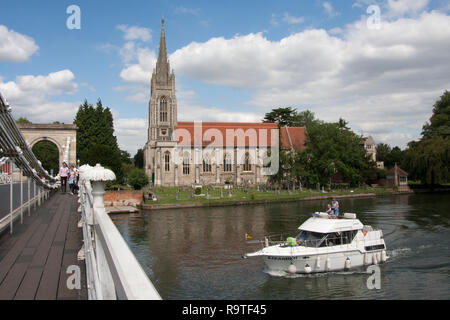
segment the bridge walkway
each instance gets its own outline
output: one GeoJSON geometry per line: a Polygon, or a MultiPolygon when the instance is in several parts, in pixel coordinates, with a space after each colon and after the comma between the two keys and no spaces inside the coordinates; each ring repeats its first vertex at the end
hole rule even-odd
{"type": "Polygon", "coordinates": [[[23,224],[16,222],[14,226],[14,232],[11,236],[8,231],[0,235],[0,300],[32,300],[79,299],[83,300],[87,299],[85,268],[85,262],[77,260],[77,255],[82,245],[82,229],[76,227],[81,215],[77,213],[78,205],[78,197],[57,192],[35,210],[31,210],[31,216],[25,215],[23,224]],[[74,289],[70,290],[67,286],[67,281],[69,277],[73,278],[73,273],[67,274],[67,268],[72,265],[79,266],[81,272],[80,289],[74,289]]]}

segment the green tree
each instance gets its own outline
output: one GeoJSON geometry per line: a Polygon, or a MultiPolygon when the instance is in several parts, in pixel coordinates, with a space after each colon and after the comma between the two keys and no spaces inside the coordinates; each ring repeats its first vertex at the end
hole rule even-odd
{"type": "Polygon", "coordinates": [[[129,154],[128,152],[124,150],[120,150],[121,162],[126,164],[130,164],[132,163],[131,158],[130,152],[129,154]]]}
{"type": "Polygon", "coordinates": [[[405,152],[405,157],[403,165],[408,171],[410,179],[418,179],[425,184],[434,185],[446,183],[450,181],[450,139],[447,139],[441,136],[436,136],[428,139],[424,139],[417,143],[410,143],[408,148],[405,152]]]}
{"type": "Polygon", "coordinates": [[[297,113],[294,118],[293,126],[301,127],[305,127],[308,128],[314,125],[316,125],[322,123],[322,121],[316,118],[314,112],[309,111],[311,110],[308,110],[297,113]]]}
{"type": "Polygon", "coordinates": [[[449,175],[450,162],[450,92],[446,91],[434,105],[432,115],[429,121],[423,126],[422,137],[421,141],[411,141],[404,153],[402,165],[408,172],[410,179],[418,179],[423,183],[432,185],[446,183],[450,182],[450,173],[449,175]]]}
{"type": "Polygon", "coordinates": [[[369,159],[364,150],[360,145],[361,137],[357,135],[344,126],[340,123],[321,123],[311,126],[307,132],[307,148],[301,152],[300,157],[301,164],[304,166],[303,172],[306,183],[313,184],[319,183],[324,186],[329,183],[330,179],[335,173],[339,173],[344,177],[349,179],[353,185],[363,181],[369,178],[376,177],[376,166],[374,162],[369,159]]]}
{"type": "Polygon", "coordinates": [[[389,144],[382,143],[378,143],[380,144],[377,144],[376,149],[377,155],[376,153],[377,159],[377,161],[382,161],[386,162],[387,159],[392,150],[389,144]]]}
{"type": "Polygon", "coordinates": [[[41,141],[32,146],[32,150],[38,160],[40,160],[44,169],[46,169],[50,174],[53,169],[53,173],[55,176],[59,169],[59,152],[57,146],[53,143],[49,141],[41,141]]]}
{"type": "Polygon", "coordinates": [[[122,183],[124,176],[121,159],[122,155],[117,143],[117,139],[114,135],[113,117],[109,108],[104,108],[100,99],[98,99],[96,107],[88,103],[86,99],[80,106],[74,121],[78,128],[77,133],[77,154],[82,164],[94,165],[98,163],[113,170],[116,175],[117,183],[122,183]]]}
{"type": "Polygon", "coordinates": [[[439,100],[434,104],[433,109],[433,113],[429,121],[423,127],[422,135],[424,139],[426,139],[439,136],[443,137],[448,138],[450,137],[450,92],[446,90],[439,100]]]}
{"type": "Polygon", "coordinates": [[[282,108],[278,108],[274,109],[270,112],[265,114],[265,116],[263,120],[264,123],[277,123],[279,127],[289,126],[294,126],[295,120],[295,118],[297,115],[296,109],[292,109],[291,107],[284,107],[286,108],[280,107],[282,108]]]}
{"type": "Polygon", "coordinates": [[[137,152],[134,157],[134,162],[135,166],[142,169],[144,166],[144,154],[143,149],[138,149],[137,152]]]}
{"type": "Polygon", "coordinates": [[[135,190],[139,190],[140,189],[149,183],[149,179],[144,170],[139,168],[132,168],[128,174],[128,184],[134,188],[135,190]]]}
{"type": "Polygon", "coordinates": [[[17,122],[15,123],[20,124],[29,124],[33,123],[26,118],[26,117],[21,117],[15,121],[17,122]]]}
{"type": "Polygon", "coordinates": [[[297,110],[290,107],[286,107],[282,108],[278,108],[274,109],[270,112],[265,114],[263,121],[265,123],[277,123],[280,128],[285,126],[290,127],[304,127],[308,128],[310,126],[321,123],[321,121],[316,118],[314,113],[309,110],[306,110],[301,112],[297,112],[297,110]]]}
{"type": "Polygon", "coordinates": [[[400,165],[403,161],[404,156],[404,152],[397,146],[395,146],[387,156],[384,163],[386,168],[391,168],[395,166],[395,164],[400,165]]]}

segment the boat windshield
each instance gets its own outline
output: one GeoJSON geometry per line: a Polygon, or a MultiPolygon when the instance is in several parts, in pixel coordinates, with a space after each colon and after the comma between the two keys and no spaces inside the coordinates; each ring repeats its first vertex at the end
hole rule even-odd
{"type": "Polygon", "coordinates": [[[301,245],[309,247],[316,247],[320,246],[320,244],[327,235],[328,234],[324,234],[315,232],[305,231],[301,231],[299,235],[296,237],[297,241],[298,244],[301,245]]]}
{"type": "Polygon", "coordinates": [[[321,233],[306,231],[301,231],[300,233],[296,238],[297,244],[301,246],[312,247],[320,247],[350,244],[353,240],[357,233],[357,230],[353,230],[349,231],[330,233],[321,233]]]}

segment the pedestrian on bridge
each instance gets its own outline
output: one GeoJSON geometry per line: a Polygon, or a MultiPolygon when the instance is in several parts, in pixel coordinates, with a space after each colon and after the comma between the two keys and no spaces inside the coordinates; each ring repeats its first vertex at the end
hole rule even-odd
{"type": "Polygon", "coordinates": [[[66,162],[63,162],[63,164],[59,171],[58,176],[60,177],[61,185],[61,191],[62,193],[66,193],[67,181],[69,174],[69,170],[68,166],[66,162]]]}
{"type": "Polygon", "coordinates": [[[73,165],[70,167],[68,181],[69,181],[70,193],[72,195],[74,195],[75,190],[76,178],[76,172],[73,165]]]}

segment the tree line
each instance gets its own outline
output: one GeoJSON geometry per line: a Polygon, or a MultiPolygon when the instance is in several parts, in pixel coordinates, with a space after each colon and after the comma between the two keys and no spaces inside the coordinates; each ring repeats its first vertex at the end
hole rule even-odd
{"type": "Polygon", "coordinates": [[[295,109],[290,107],[275,108],[264,116],[263,122],[275,122],[281,127],[306,127],[306,149],[301,151],[281,150],[279,159],[280,163],[278,173],[270,178],[270,182],[284,187],[301,182],[303,185],[318,186],[331,186],[332,177],[338,175],[351,185],[355,185],[370,178],[376,177],[376,164],[372,161],[361,146],[362,137],[351,131],[346,121],[340,118],[338,122],[326,122],[316,118],[314,113],[309,110],[299,112],[295,109]]]}
{"type": "Polygon", "coordinates": [[[86,101],[80,106],[74,121],[78,128],[77,133],[77,155],[81,164],[88,164],[93,166],[99,163],[113,171],[116,175],[116,181],[109,183],[109,187],[120,187],[120,185],[129,184],[137,189],[148,184],[148,178],[143,170],[134,166],[130,155],[127,151],[121,150],[118,145],[116,136],[114,134],[113,116],[109,107],[103,107],[101,100],[99,99],[95,107],[86,101]]]}
{"type": "MultiPolygon", "coordinates": [[[[280,169],[277,175],[271,177],[271,182],[285,186],[295,182],[300,182],[311,185],[330,185],[332,177],[338,176],[353,185],[375,180],[386,177],[385,169],[377,169],[376,165],[366,153],[361,143],[363,137],[350,130],[346,121],[342,119],[336,122],[327,122],[317,119],[312,111],[307,110],[300,112],[290,107],[283,107],[274,109],[265,115],[263,122],[276,122],[280,127],[287,126],[301,126],[306,127],[306,150],[293,152],[287,149],[280,153],[280,169]]],[[[389,144],[381,143],[377,144],[377,161],[383,161],[386,169],[393,168],[397,164],[409,173],[409,180],[416,180],[429,185],[450,183],[450,92],[446,91],[434,105],[432,116],[423,127],[421,140],[417,141],[411,141],[405,150],[401,150],[398,146],[391,148],[389,144]]]]}
{"type": "MultiPolygon", "coordinates": [[[[354,186],[369,181],[385,177],[386,170],[380,170],[367,154],[362,146],[362,136],[355,133],[348,127],[348,122],[341,118],[336,122],[326,122],[316,118],[315,114],[308,110],[300,112],[290,107],[280,107],[266,113],[263,122],[277,123],[279,127],[306,127],[306,149],[301,151],[281,150],[279,159],[280,163],[278,173],[270,178],[271,183],[286,187],[294,183],[309,185],[329,186],[336,176],[354,186]]],[[[383,161],[387,170],[397,164],[409,173],[409,180],[417,180],[424,184],[442,184],[450,182],[450,92],[446,91],[433,106],[432,116],[423,126],[421,139],[409,142],[407,147],[404,151],[397,147],[391,148],[389,144],[381,143],[377,144],[377,161],[383,161]]],[[[137,188],[147,185],[149,180],[143,169],[143,150],[139,149],[133,159],[129,153],[119,148],[114,131],[113,118],[110,108],[103,106],[99,98],[95,106],[85,101],[80,106],[74,120],[78,128],[77,135],[77,155],[81,164],[94,165],[98,162],[116,172],[116,185],[127,183],[137,188]]],[[[57,170],[57,148],[48,141],[34,145],[33,150],[47,170],[57,170]]],[[[17,119],[17,123],[32,123],[24,117],[17,119]]]]}

